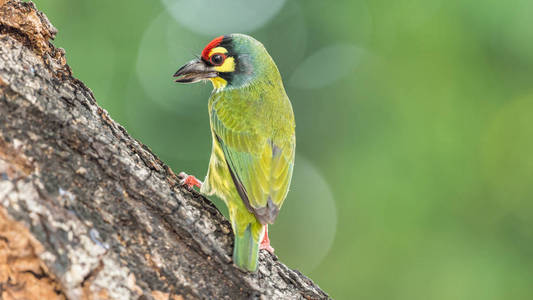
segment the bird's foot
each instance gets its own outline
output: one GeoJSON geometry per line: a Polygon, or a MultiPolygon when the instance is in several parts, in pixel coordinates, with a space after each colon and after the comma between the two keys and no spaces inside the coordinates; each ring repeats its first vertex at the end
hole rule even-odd
{"type": "Polygon", "coordinates": [[[268,243],[264,243],[262,242],[259,247],[260,250],[265,250],[271,253],[272,254],[274,254],[275,249],[268,243]]]}
{"type": "Polygon", "coordinates": [[[264,237],[259,246],[259,249],[262,250],[266,250],[272,254],[274,254],[275,249],[272,246],[271,248],[270,241],[268,235],[268,228],[265,228],[265,233],[264,237]]]}
{"type": "Polygon", "coordinates": [[[202,184],[202,182],[198,180],[195,176],[189,175],[184,172],[180,172],[178,175],[179,180],[180,178],[180,183],[188,189],[190,190],[195,186],[199,188],[201,188],[202,184]]]}

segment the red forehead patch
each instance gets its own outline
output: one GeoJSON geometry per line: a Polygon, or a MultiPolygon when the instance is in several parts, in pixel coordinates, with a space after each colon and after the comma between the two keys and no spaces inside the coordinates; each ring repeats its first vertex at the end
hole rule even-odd
{"type": "Polygon", "coordinates": [[[202,52],[202,58],[205,60],[209,60],[209,53],[211,50],[212,49],[218,46],[222,41],[224,37],[225,36],[219,36],[211,41],[204,49],[202,52]]]}

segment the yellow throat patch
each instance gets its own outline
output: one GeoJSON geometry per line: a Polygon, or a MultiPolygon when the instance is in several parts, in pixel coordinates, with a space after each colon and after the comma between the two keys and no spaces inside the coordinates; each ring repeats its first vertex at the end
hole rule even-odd
{"type": "Polygon", "coordinates": [[[210,78],[211,83],[212,81],[213,86],[215,89],[219,89],[223,88],[227,85],[227,81],[224,79],[220,77],[216,77],[214,78],[210,78]]]}

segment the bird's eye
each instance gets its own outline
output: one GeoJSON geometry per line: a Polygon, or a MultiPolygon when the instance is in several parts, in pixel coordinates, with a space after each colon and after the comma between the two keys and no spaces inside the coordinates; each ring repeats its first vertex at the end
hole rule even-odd
{"type": "Polygon", "coordinates": [[[211,56],[210,60],[212,64],[217,65],[217,66],[222,64],[225,58],[222,54],[215,54],[211,56]]]}

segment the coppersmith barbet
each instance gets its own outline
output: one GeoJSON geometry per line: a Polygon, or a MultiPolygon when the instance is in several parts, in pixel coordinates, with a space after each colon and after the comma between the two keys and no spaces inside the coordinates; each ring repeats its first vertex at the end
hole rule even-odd
{"type": "Polygon", "coordinates": [[[214,88],[208,102],[212,140],[212,151],[207,174],[204,183],[182,172],[183,183],[190,187],[198,186],[203,195],[216,195],[223,199],[229,210],[229,215],[235,237],[233,260],[238,267],[251,271],[257,270],[258,249],[274,250],[270,247],[267,224],[273,224],[286,197],[292,177],[295,153],[295,124],[292,106],[286,94],[279,71],[273,60],[263,45],[252,37],[241,34],[231,34],[215,38],[204,48],[200,57],[191,61],[179,69],[174,75],[179,83],[191,83],[210,79],[214,88]]]}

